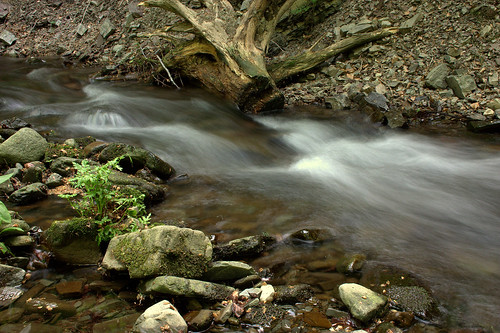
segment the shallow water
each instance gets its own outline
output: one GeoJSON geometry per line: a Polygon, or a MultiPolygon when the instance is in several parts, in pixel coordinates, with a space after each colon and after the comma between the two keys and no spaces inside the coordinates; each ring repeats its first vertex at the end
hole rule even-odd
{"type": "MultiPolygon", "coordinates": [[[[461,325],[471,324],[500,327],[500,289],[496,287],[500,282],[500,139],[493,137],[455,137],[388,131],[376,127],[354,116],[318,120],[288,115],[246,116],[227,103],[198,90],[165,90],[136,84],[88,82],[85,73],[63,69],[56,63],[29,65],[24,62],[0,59],[0,118],[4,119],[15,115],[33,124],[37,130],[54,131],[53,138],[63,138],[90,135],[102,140],[128,142],[149,149],[173,165],[179,174],[189,173],[190,181],[172,184],[169,199],[152,209],[155,219],[177,221],[219,236],[225,240],[261,233],[284,235],[303,228],[322,228],[329,231],[346,250],[366,253],[371,261],[398,266],[416,273],[428,283],[446,311],[461,325]]],[[[24,209],[24,217],[30,222],[43,225],[52,218],[51,213],[37,214],[37,206],[24,209]]]]}

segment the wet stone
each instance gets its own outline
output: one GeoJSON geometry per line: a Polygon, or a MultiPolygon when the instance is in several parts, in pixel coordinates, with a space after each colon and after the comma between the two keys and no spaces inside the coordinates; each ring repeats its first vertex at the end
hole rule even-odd
{"type": "Polygon", "coordinates": [[[24,312],[24,309],[20,308],[13,307],[0,312],[0,324],[10,323],[18,321],[22,316],[24,312]]]}
{"type": "Polygon", "coordinates": [[[220,310],[213,313],[215,323],[222,324],[226,323],[233,313],[232,310],[233,302],[229,301],[225,307],[220,310]]]}
{"type": "Polygon", "coordinates": [[[210,327],[212,322],[213,316],[213,310],[203,309],[199,311],[194,311],[187,314],[184,318],[188,325],[189,330],[196,332],[204,331],[210,327]]]}
{"type": "Polygon", "coordinates": [[[28,235],[22,235],[18,236],[13,236],[8,238],[4,240],[5,245],[9,247],[29,247],[33,245],[34,245],[34,241],[32,237],[28,235]]]}
{"type": "Polygon", "coordinates": [[[49,188],[54,188],[63,185],[64,183],[63,177],[60,174],[56,173],[52,173],[47,179],[45,183],[49,188]]]}
{"type": "Polygon", "coordinates": [[[304,322],[310,326],[315,327],[325,328],[327,329],[331,328],[332,324],[327,317],[323,314],[322,313],[313,311],[314,312],[307,312],[303,314],[302,318],[304,322]]]}
{"type": "Polygon", "coordinates": [[[387,302],[387,298],[363,286],[353,283],[345,283],[340,286],[339,289],[340,296],[343,302],[349,309],[352,315],[356,318],[364,322],[369,322],[373,317],[382,312],[387,302]]]}
{"type": "Polygon", "coordinates": [[[24,278],[26,273],[23,269],[16,267],[5,265],[0,264],[0,286],[15,286],[13,287],[20,285],[24,278]]]}
{"type": "Polygon", "coordinates": [[[336,265],[336,269],[339,273],[348,274],[352,274],[358,271],[360,271],[364,264],[366,260],[366,256],[361,254],[354,254],[352,255],[346,255],[341,258],[337,263],[336,265]]]}
{"type": "Polygon", "coordinates": [[[105,321],[98,323],[93,326],[93,333],[115,333],[130,332],[135,322],[136,322],[140,315],[139,313],[134,313],[125,316],[105,321]]]}
{"type": "Polygon", "coordinates": [[[244,259],[249,257],[253,257],[257,256],[266,250],[277,241],[275,238],[270,236],[256,235],[258,236],[251,236],[239,239],[233,240],[226,244],[214,246],[213,251],[213,256],[215,260],[235,260],[244,259]]]}
{"type": "Polygon", "coordinates": [[[275,287],[276,292],[275,296],[275,300],[277,303],[288,304],[293,304],[301,302],[305,302],[305,301],[313,296],[314,292],[311,286],[306,284],[298,284],[300,285],[280,286],[275,287]]]}
{"type": "Polygon", "coordinates": [[[393,286],[387,289],[387,295],[392,303],[393,302],[404,311],[412,312],[421,317],[427,319],[431,318],[437,311],[435,301],[423,287],[415,286],[393,286]]]}
{"type": "Polygon", "coordinates": [[[15,35],[9,31],[7,30],[3,30],[0,34],[0,42],[1,42],[5,45],[9,46],[13,45],[16,41],[17,39],[15,35]]]}
{"type": "Polygon", "coordinates": [[[9,201],[19,205],[24,205],[32,203],[43,199],[47,197],[47,186],[42,183],[35,183],[26,186],[12,193],[10,197],[9,196],[9,201]]]}
{"type": "Polygon", "coordinates": [[[205,280],[212,281],[229,281],[239,279],[248,276],[255,275],[256,271],[249,265],[241,262],[235,261],[219,261],[213,263],[208,269],[204,276],[205,280]]]}
{"type": "Polygon", "coordinates": [[[84,281],[80,280],[74,280],[76,281],[71,281],[63,282],[56,284],[55,287],[59,295],[63,297],[77,297],[81,295],[83,291],[84,283],[84,281]]]}
{"type": "Polygon", "coordinates": [[[393,322],[398,326],[405,328],[411,326],[414,320],[414,314],[411,312],[403,312],[394,310],[390,310],[384,318],[385,321],[389,322],[393,322]]]}
{"type": "Polygon", "coordinates": [[[239,289],[243,289],[253,287],[259,283],[261,282],[261,280],[260,276],[256,275],[252,275],[239,279],[233,283],[234,287],[239,289]]]}
{"type": "Polygon", "coordinates": [[[4,307],[8,306],[17,300],[23,293],[23,292],[20,288],[16,287],[9,286],[5,286],[1,288],[0,289],[0,307],[4,307]]]}
{"type": "Polygon", "coordinates": [[[56,299],[37,298],[33,298],[27,300],[25,304],[25,310],[30,313],[38,313],[44,315],[52,315],[56,313],[60,313],[64,317],[70,317],[76,315],[76,309],[71,301],[69,302],[56,299]]]}

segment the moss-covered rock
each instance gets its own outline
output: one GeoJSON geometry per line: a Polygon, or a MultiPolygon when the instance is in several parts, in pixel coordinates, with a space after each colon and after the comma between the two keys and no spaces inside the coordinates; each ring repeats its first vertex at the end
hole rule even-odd
{"type": "Polygon", "coordinates": [[[53,222],[49,229],[45,231],[43,237],[46,244],[54,254],[57,260],[73,264],[95,264],[99,262],[102,257],[99,247],[96,240],[97,232],[97,227],[91,219],[83,218],[75,218],[67,220],[53,222]]]}
{"type": "Polygon", "coordinates": [[[110,182],[115,185],[122,185],[133,188],[139,191],[145,195],[145,203],[147,204],[161,201],[165,198],[168,188],[166,185],[156,185],[143,179],[129,175],[125,173],[114,171],[109,177],[110,182]]]}
{"type": "Polygon", "coordinates": [[[162,275],[168,275],[191,278],[199,278],[205,273],[212,258],[212,246],[208,238],[201,231],[171,226],[161,226],[116,237],[111,240],[102,263],[103,268],[110,270],[122,270],[127,269],[131,278],[143,278],[162,275]]]}

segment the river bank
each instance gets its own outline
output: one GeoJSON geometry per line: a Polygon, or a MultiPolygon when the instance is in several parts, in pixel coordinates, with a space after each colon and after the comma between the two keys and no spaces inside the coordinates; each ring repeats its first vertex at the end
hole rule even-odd
{"type": "MultiPolygon", "coordinates": [[[[370,30],[380,26],[408,26],[404,34],[390,37],[378,43],[366,45],[339,57],[283,88],[288,107],[300,105],[317,105],[329,110],[331,114],[344,110],[362,110],[375,121],[394,127],[461,128],[472,122],[470,128],[476,131],[497,131],[500,103],[498,95],[498,76],[500,63],[499,44],[499,17],[495,1],[470,1],[458,4],[451,1],[430,1],[409,3],[402,0],[367,4],[363,1],[347,0],[338,13],[332,15],[313,30],[286,40],[279,31],[273,40],[268,60],[279,59],[309,48],[319,48],[351,34],[370,30]]],[[[137,6],[138,1],[89,1],[85,3],[46,0],[28,3],[3,1],[2,29],[6,30],[2,54],[17,57],[39,57],[55,56],[64,58],[66,66],[97,66],[102,69],[97,75],[119,80],[148,80],[174,87],[167,74],[162,72],[156,57],[172,45],[158,37],[151,37],[146,33],[178,20],[172,15],[157,9],[145,10],[137,6]]],[[[196,0],[189,3],[195,7],[201,5],[196,0]]],[[[181,79],[174,77],[175,84],[181,84],[181,79]]]]}

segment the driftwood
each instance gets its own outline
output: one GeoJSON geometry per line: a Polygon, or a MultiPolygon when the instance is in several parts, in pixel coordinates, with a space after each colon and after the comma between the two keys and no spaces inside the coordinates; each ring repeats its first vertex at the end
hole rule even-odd
{"type": "Polygon", "coordinates": [[[307,0],[253,0],[243,14],[235,10],[228,0],[200,0],[204,7],[198,10],[193,10],[178,0],[147,0],[140,4],[149,7],[158,7],[174,13],[184,19],[183,23],[171,27],[170,31],[182,31],[196,36],[178,46],[167,56],[163,59],[163,66],[177,70],[183,75],[200,83],[208,89],[219,93],[236,102],[242,110],[253,113],[266,110],[283,108],[284,98],[277,86],[278,83],[302,72],[310,70],[335,55],[371,41],[386,37],[397,32],[397,28],[389,28],[351,37],[332,45],[321,51],[307,52],[267,68],[265,55],[272,37],[279,21],[293,10],[307,10],[307,0]]]}

